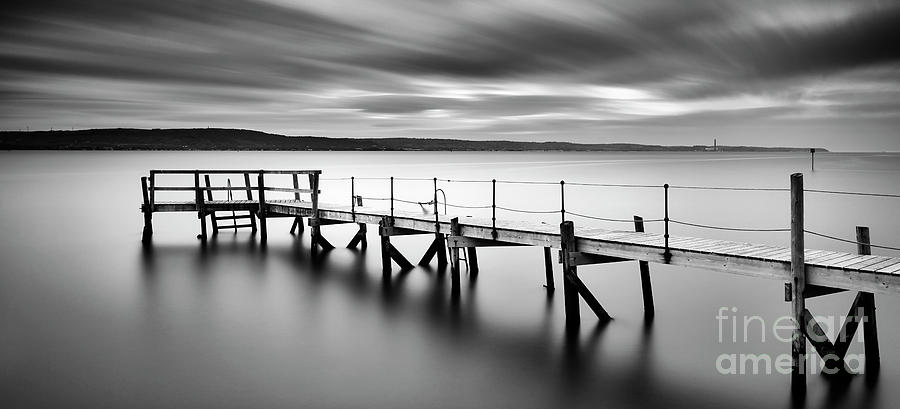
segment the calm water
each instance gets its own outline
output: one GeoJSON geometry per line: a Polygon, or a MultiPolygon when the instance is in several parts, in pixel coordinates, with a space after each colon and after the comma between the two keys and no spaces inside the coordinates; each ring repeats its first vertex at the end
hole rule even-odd
{"type": "MultiPolygon", "coordinates": [[[[383,282],[376,234],[372,228],[367,254],[337,248],[319,265],[310,261],[307,237],[290,236],[288,219],[269,222],[269,243],[263,249],[248,232],[220,234],[201,252],[195,214],[157,214],[153,248],[142,251],[139,177],[152,168],[322,168],[325,177],[381,176],[685,185],[787,187],[790,172],[804,171],[808,188],[900,193],[900,156],[883,154],[820,154],[813,174],[806,154],[360,153],[0,152],[0,378],[4,407],[290,408],[551,407],[790,407],[789,376],[778,374],[721,375],[715,363],[722,353],[789,354],[790,345],[772,338],[771,325],[790,311],[780,282],[651,264],[657,315],[651,324],[644,320],[636,263],[582,267],[580,275],[616,320],[602,327],[584,304],[580,332],[565,332],[561,290],[549,298],[543,286],[542,251],[536,248],[488,248],[479,250],[480,275],[468,276],[459,300],[450,298],[449,274],[421,267],[383,282]],[[738,309],[730,316],[758,315],[770,329],[739,329],[734,343],[729,321],[721,328],[715,316],[721,307],[738,309]]],[[[832,385],[819,375],[808,375],[808,406],[896,408],[900,401],[900,353],[899,297],[877,296],[882,367],[877,383],[859,375],[846,387],[832,385]]],[[[672,190],[671,218],[726,227],[786,228],[789,218],[787,193],[672,190]]],[[[899,199],[807,194],[807,229],[852,239],[855,225],[871,226],[873,243],[900,246],[899,199]]],[[[566,192],[567,210],[609,218],[662,217],[662,189],[569,187],[566,192]]],[[[531,210],[558,210],[558,186],[499,185],[498,205],[531,210]]],[[[672,234],[788,245],[787,233],[740,233],[673,226],[672,234]]],[[[476,205],[490,204],[490,184],[441,183],[450,203],[476,205]]],[[[845,315],[853,296],[840,294],[807,301],[812,312],[823,315],[845,315]]],[[[427,202],[431,195],[429,182],[397,181],[397,197],[427,202]]],[[[324,201],[348,202],[349,184],[343,180],[323,181],[324,201]]],[[[401,237],[393,241],[410,259],[419,258],[428,243],[423,238],[401,237]]],[[[335,245],[348,242],[355,230],[348,226],[327,226],[323,232],[335,245]]],[[[356,187],[364,196],[386,197],[387,182],[365,180],[356,187]]],[[[855,252],[854,246],[808,236],[807,247],[855,252]]],[[[502,213],[499,217],[559,223],[559,214],[533,215],[502,213]]],[[[576,224],[629,230],[630,225],[573,218],[576,224]]],[[[854,342],[850,354],[863,353],[862,342],[854,342]]],[[[876,254],[900,256],[899,252],[875,249],[876,254]]],[[[482,211],[466,210],[458,214],[480,216],[482,211]]]]}

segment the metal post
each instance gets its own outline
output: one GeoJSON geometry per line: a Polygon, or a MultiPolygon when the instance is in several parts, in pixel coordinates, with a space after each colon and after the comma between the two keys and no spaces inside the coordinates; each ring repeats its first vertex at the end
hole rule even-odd
{"type": "Polygon", "coordinates": [[[562,179],[560,182],[561,204],[561,222],[565,222],[565,194],[564,186],[565,188],[565,183],[562,179]]]}
{"type": "Polygon", "coordinates": [[[496,240],[498,237],[498,233],[496,227],[496,179],[492,179],[492,230],[491,234],[493,239],[496,240]]]}
{"type": "Polygon", "coordinates": [[[393,220],[394,214],[394,177],[390,177],[390,215],[393,220]]]}
{"type": "MultiPolygon", "coordinates": [[[[439,214],[438,210],[437,193],[437,178],[433,178],[434,187],[434,198],[433,196],[434,204],[435,229],[435,233],[439,233],[440,231],[439,214]]],[[[446,197],[445,200],[446,203],[446,197]]]]}
{"type": "Polygon", "coordinates": [[[804,319],[805,305],[804,292],[806,280],[804,248],[804,212],[803,189],[803,175],[799,173],[791,174],[791,244],[792,312],[795,326],[792,339],[792,390],[801,393],[805,393],[806,389],[805,373],[806,369],[806,338],[804,328],[804,319]]]}
{"type": "Polygon", "coordinates": [[[667,264],[671,258],[671,254],[669,246],[669,213],[668,200],[669,184],[664,184],[664,226],[664,243],[665,247],[664,254],[664,260],[667,264]]]}
{"type": "Polygon", "coordinates": [[[811,171],[815,172],[815,165],[814,167],[815,161],[815,148],[811,148],[810,150],[811,158],[811,171]]]}
{"type": "Polygon", "coordinates": [[[352,220],[355,221],[355,208],[356,204],[355,191],[355,177],[351,177],[351,204],[352,220]]]}

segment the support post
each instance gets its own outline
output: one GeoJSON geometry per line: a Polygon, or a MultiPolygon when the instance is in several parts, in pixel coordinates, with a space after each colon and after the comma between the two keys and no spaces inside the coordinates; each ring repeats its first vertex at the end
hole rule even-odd
{"type": "MultiPolygon", "coordinates": [[[[244,181],[246,189],[246,196],[247,200],[253,200],[252,195],[252,187],[249,172],[243,173],[244,181]]],[[[250,214],[250,218],[251,230],[254,234],[257,230],[256,214],[252,209],[249,213],[250,214]]]]}
{"type": "Polygon", "coordinates": [[[359,230],[358,231],[351,240],[347,246],[347,248],[355,248],[359,245],[363,249],[367,248],[367,241],[366,237],[367,231],[367,225],[364,223],[358,223],[359,230]]]}
{"type": "Polygon", "coordinates": [[[477,254],[477,248],[473,246],[474,247],[467,247],[467,257],[469,268],[469,272],[473,275],[477,275],[479,271],[478,261],[477,254]]]}
{"type": "Polygon", "coordinates": [[[391,270],[390,250],[391,244],[389,235],[384,234],[384,228],[389,226],[388,217],[383,217],[379,223],[380,242],[382,266],[383,276],[389,277],[391,270]]]}
{"type": "Polygon", "coordinates": [[[545,270],[546,282],[545,287],[552,293],[555,289],[553,274],[552,259],[550,247],[543,247],[545,270]]]}
{"type": "Polygon", "coordinates": [[[805,394],[806,390],[806,337],[804,313],[806,309],[805,305],[804,292],[806,277],[804,253],[804,212],[803,189],[803,175],[799,173],[791,174],[791,266],[792,314],[795,325],[792,338],[792,390],[798,393],[805,394]]]}
{"type": "Polygon", "coordinates": [[[574,224],[570,221],[565,221],[560,224],[561,250],[563,269],[564,300],[567,326],[576,327],[580,325],[580,312],[578,291],[575,282],[566,278],[570,275],[577,276],[577,266],[571,265],[569,254],[571,252],[576,251],[574,232],[574,224]]]}
{"type": "MultiPolygon", "coordinates": [[[[218,226],[215,211],[211,211],[210,214],[210,221],[212,225],[213,231],[213,236],[217,235],[218,230],[218,226]]],[[[206,174],[204,178],[206,188],[211,188],[210,175],[206,174]]],[[[206,200],[213,201],[213,195],[212,190],[208,189],[206,191],[206,200]]]]}
{"type": "MultiPolygon", "coordinates": [[[[302,200],[301,199],[299,191],[299,181],[297,172],[292,174],[293,189],[295,189],[294,194],[294,200],[298,201],[302,200]]],[[[297,229],[302,233],[304,229],[303,222],[303,218],[299,216],[295,217],[290,232],[293,235],[297,229]]]]}
{"type": "Polygon", "coordinates": [[[259,170],[258,179],[258,199],[259,207],[257,215],[259,219],[260,229],[260,242],[264,244],[267,240],[267,229],[266,214],[265,195],[264,174],[264,170],[259,170]]]}
{"type": "Polygon", "coordinates": [[[326,245],[321,239],[321,225],[318,208],[319,175],[316,173],[310,173],[308,177],[311,194],[312,210],[310,220],[311,249],[314,255],[317,250],[317,246],[320,246],[324,249],[329,249],[334,247],[329,244],[326,245]]]}
{"type": "MultiPolygon", "coordinates": [[[[860,292],[861,300],[864,316],[863,329],[865,360],[865,370],[867,374],[876,374],[880,368],[880,355],[877,331],[876,311],[874,294],[870,292],[860,292]]],[[[856,231],[858,246],[858,253],[862,255],[871,255],[869,227],[857,226],[856,231]]]]}
{"type": "MultiPolygon", "coordinates": [[[[455,247],[450,247],[451,263],[451,277],[452,291],[459,291],[460,285],[460,265],[459,248],[454,246],[455,247]]],[[[459,225],[458,218],[451,218],[451,235],[459,236],[461,232],[461,229],[459,225]]]]}
{"type": "MultiPolygon", "coordinates": [[[[655,310],[652,291],[652,286],[650,278],[649,265],[648,261],[639,261],[639,268],[641,277],[642,293],[645,317],[652,318],[655,314],[655,310]]],[[[635,215],[634,218],[634,226],[636,232],[644,232],[644,221],[642,217],[635,215]]]]}
{"type": "Polygon", "coordinates": [[[152,228],[152,208],[150,203],[148,187],[148,177],[141,177],[141,181],[143,204],[142,208],[144,219],[144,227],[142,233],[142,243],[150,243],[153,231],[152,228]]]}
{"type": "Polygon", "coordinates": [[[197,207],[198,213],[198,218],[200,221],[201,233],[198,237],[205,245],[207,238],[207,231],[205,219],[204,204],[204,198],[201,190],[200,189],[200,183],[199,170],[195,170],[194,174],[195,190],[195,202],[197,207]]]}

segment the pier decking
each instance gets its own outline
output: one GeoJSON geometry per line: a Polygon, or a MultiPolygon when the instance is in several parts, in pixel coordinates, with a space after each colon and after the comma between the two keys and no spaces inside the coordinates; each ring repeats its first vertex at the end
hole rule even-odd
{"type": "Polygon", "coordinates": [[[652,292],[646,262],[701,268],[714,271],[785,281],[784,301],[791,301],[793,316],[797,324],[793,348],[795,384],[805,389],[803,357],[807,338],[832,369],[845,371],[843,361],[848,343],[860,322],[864,326],[867,369],[877,368],[879,360],[873,293],[900,295],[900,258],[869,255],[868,228],[858,228],[859,250],[857,254],[803,248],[802,175],[792,175],[792,246],[786,247],[643,232],[643,224],[636,219],[634,231],[575,227],[573,222],[565,220],[559,225],[534,222],[442,215],[437,212],[437,188],[434,194],[434,214],[370,208],[358,206],[355,194],[348,205],[319,203],[319,170],[280,171],[214,170],[155,170],[142,180],[145,243],[151,241],[153,214],[169,212],[196,212],[201,221],[200,238],[205,241],[207,236],[206,217],[210,217],[214,230],[249,227],[256,231],[259,225],[261,242],[267,240],[266,219],[273,217],[295,218],[293,229],[303,229],[302,218],[308,218],[313,252],[335,248],[322,234],[322,226],[334,224],[358,224],[360,230],[348,246],[367,245],[367,224],[378,224],[384,274],[390,274],[395,261],[403,270],[414,266],[390,242],[390,237],[400,235],[431,235],[432,245],[418,263],[424,265],[436,258],[440,267],[446,266],[449,247],[453,291],[459,291],[460,249],[466,249],[471,270],[478,271],[476,248],[498,246],[531,246],[544,248],[548,290],[554,289],[550,249],[559,249],[559,261],[562,265],[567,322],[580,322],[579,299],[584,299],[600,319],[612,318],[577,276],[577,266],[627,261],[640,261],[646,314],[653,315],[652,292]],[[804,299],[849,290],[859,292],[841,334],[846,336],[833,342],[821,336],[821,328],[805,306],[804,299]],[[156,178],[161,174],[193,175],[194,186],[158,186],[156,178]],[[233,174],[244,177],[245,186],[210,186],[210,174],[233,174]],[[194,200],[156,201],[156,193],[166,191],[193,192],[194,200]],[[266,185],[265,175],[288,175],[291,182],[284,186],[266,185]],[[266,192],[293,193],[293,199],[266,199],[266,192]],[[227,191],[229,200],[213,200],[213,191],[227,191]],[[299,188],[300,176],[308,180],[308,188],[299,188]],[[234,200],[231,192],[243,193],[247,198],[234,200]],[[217,216],[217,212],[231,212],[232,216],[217,216]],[[218,225],[220,220],[231,220],[232,224],[218,225]],[[250,223],[238,224],[238,219],[249,219],[250,223]],[[257,180],[256,186],[251,185],[251,173],[257,180]]]}

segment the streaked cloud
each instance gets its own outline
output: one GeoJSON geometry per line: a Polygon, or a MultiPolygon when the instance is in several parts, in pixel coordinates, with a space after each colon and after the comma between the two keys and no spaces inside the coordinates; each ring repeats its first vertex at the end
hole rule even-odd
{"type": "Polygon", "coordinates": [[[332,136],[404,136],[684,144],[707,143],[714,137],[729,144],[779,144],[850,149],[899,149],[900,89],[900,3],[871,0],[746,0],[738,1],[684,0],[540,1],[460,0],[437,2],[405,0],[195,0],[148,1],[37,0],[0,9],[0,126],[4,129],[209,126],[249,128],[281,133],[332,136]]]}

